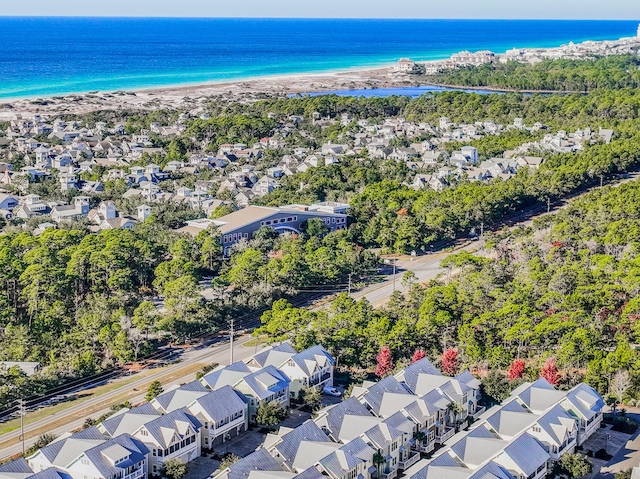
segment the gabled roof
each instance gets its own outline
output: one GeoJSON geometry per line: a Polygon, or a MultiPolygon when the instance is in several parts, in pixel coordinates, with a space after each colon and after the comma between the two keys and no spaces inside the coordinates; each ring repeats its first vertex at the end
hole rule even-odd
{"type": "Polygon", "coordinates": [[[464,464],[471,468],[479,467],[479,466],[495,457],[508,443],[498,438],[483,426],[472,430],[459,440],[450,446],[450,451],[456,455],[464,464]]]}
{"type": "Polygon", "coordinates": [[[514,477],[503,468],[494,462],[490,462],[475,471],[464,466],[447,454],[442,454],[436,458],[416,473],[410,476],[410,479],[511,479],[514,477]]]}
{"type": "Polygon", "coordinates": [[[254,393],[255,397],[261,400],[265,399],[274,394],[288,388],[290,381],[288,377],[281,371],[273,366],[268,366],[251,374],[244,376],[239,382],[243,383],[254,393]]]}
{"type": "Polygon", "coordinates": [[[205,385],[212,389],[210,390],[215,390],[227,385],[233,386],[239,382],[244,377],[252,373],[251,371],[245,363],[241,361],[237,362],[225,367],[220,367],[205,375],[200,381],[205,385]]]}
{"type": "Polygon", "coordinates": [[[316,467],[311,467],[300,473],[294,476],[293,479],[326,479],[326,475],[325,477],[316,467]]]}
{"type": "Polygon", "coordinates": [[[472,389],[480,389],[481,381],[473,376],[469,371],[464,371],[464,372],[455,376],[455,379],[472,389]]]}
{"type": "Polygon", "coordinates": [[[342,454],[338,450],[340,445],[331,441],[325,435],[325,442],[304,441],[300,442],[296,455],[290,466],[290,470],[302,472],[318,463],[318,461],[327,456],[335,453],[342,454]]]}
{"type": "Polygon", "coordinates": [[[551,438],[555,443],[555,445],[559,446],[564,443],[568,436],[569,432],[575,429],[576,425],[575,421],[561,406],[557,405],[538,418],[537,423],[551,438]]]}
{"type": "Polygon", "coordinates": [[[72,479],[70,475],[64,472],[53,467],[50,467],[36,473],[32,473],[27,479],[72,479]]]}
{"type": "MultiPolygon", "coordinates": [[[[298,466],[302,458],[297,457],[299,449],[304,442],[322,443],[331,442],[326,435],[313,421],[309,420],[293,430],[287,430],[285,434],[281,436],[279,442],[273,446],[283,460],[288,469],[293,470],[294,466],[294,462],[298,462],[298,466]]],[[[303,470],[313,464],[306,464],[303,468],[295,467],[299,470],[303,470]]],[[[305,453],[310,453],[312,449],[305,446],[305,453]]],[[[316,457],[313,462],[321,457],[316,457]]]]}
{"type": "Polygon", "coordinates": [[[528,407],[531,411],[539,413],[543,412],[558,402],[568,394],[564,391],[556,390],[550,383],[542,377],[533,383],[527,383],[514,391],[511,396],[517,396],[520,401],[528,407]]]}
{"type": "Polygon", "coordinates": [[[370,407],[374,414],[385,417],[390,415],[398,411],[415,400],[416,396],[412,395],[394,376],[389,376],[376,383],[367,388],[367,392],[363,394],[363,399],[370,407]]]}
{"type": "Polygon", "coordinates": [[[434,390],[438,390],[445,394],[450,400],[457,402],[461,402],[462,396],[472,390],[469,386],[455,379],[446,376],[421,373],[415,378],[415,383],[413,387],[413,392],[418,395],[421,396],[425,395],[434,390]]]}
{"type": "Polygon", "coordinates": [[[365,437],[380,449],[383,449],[396,439],[402,437],[403,432],[391,425],[385,422],[381,422],[368,430],[364,433],[365,437]]]}
{"type": "Polygon", "coordinates": [[[162,412],[170,412],[184,407],[190,404],[196,399],[202,397],[211,391],[198,381],[194,381],[178,387],[175,387],[159,395],[152,400],[151,404],[158,410],[162,412]]]}
{"type": "Polygon", "coordinates": [[[127,410],[123,409],[104,421],[98,426],[100,430],[106,433],[111,437],[115,437],[121,434],[126,433],[132,434],[145,424],[160,416],[160,413],[154,409],[150,403],[127,410]]]}
{"type": "Polygon", "coordinates": [[[106,439],[95,426],[72,434],[64,435],[54,441],[37,452],[31,458],[39,454],[43,454],[52,465],[65,468],[75,459],[80,456],[82,452],[104,443],[106,439]]]}
{"type": "Polygon", "coordinates": [[[410,403],[402,408],[405,413],[414,420],[419,423],[423,422],[428,418],[436,415],[439,410],[445,410],[447,406],[441,407],[435,403],[430,401],[424,397],[415,399],[410,403]]]}
{"type": "Polygon", "coordinates": [[[182,408],[161,416],[145,424],[144,427],[157,444],[164,448],[168,448],[173,441],[174,436],[178,436],[179,439],[186,437],[189,429],[196,431],[200,429],[201,424],[186,408],[182,408]]]}
{"type": "MultiPolygon", "coordinates": [[[[324,426],[336,441],[341,436],[341,431],[346,418],[357,416],[365,418],[375,419],[364,405],[363,405],[355,398],[352,397],[338,404],[325,408],[319,412],[315,422],[321,426],[324,426]]],[[[355,437],[359,435],[359,433],[352,436],[355,437]]]]}
{"type": "Polygon", "coordinates": [[[581,383],[569,391],[566,396],[566,400],[574,407],[567,408],[569,412],[588,420],[590,419],[600,412],[605,405],[603,398],[591,387],[584,383],[581,383]]]}
{"type": "Polygon", "coordinates": [[[0,465],[0,479],[24,479],[28,477],[33,475],[33,472],[27,463],[24,458],[20,458],[13,461],[0,465]]]}
{"type": "Polygon", "coordinates": [[[282,343],[282,344],[266,349],[256,354],[244,362],[249,366],[253,368],[262,368],[268,365],[279,367],[291,357],[296,354],[296,350],[288,343],[282,343]]]}
{"type": "Polygon", "coordinates": [[[452,401],[449,398],[439,391],[433,390],[421,396],[421,398],[425,401],[432,405],[432,406],[442,410],[446,410],[449,405],[452,401]]]}
{"type": "MultiPolygon", "coordinates": [[[[323,368],[329,363],[332,367],[335,362],[332,356],[320,345],[315,345],[296,354],[289,358],[289,360],[294,362],[305,372],[307,376],[312,376],[317,366],[323,368]]],[[[282,366],[284,362],[279,365],[282,366]]]]}
{"type": "Polygon", "coordinates": [[[215,478],[236,479],[248,479],[251,472],[254,471],[282,471],[282,468],[280,464],[275,458],[271,456],[267,450],[263,449],[259,449],[259,450],[241,459],[241,460],[230,466],[215,478]]]}
{"type": "Polygon", "coordinates": [[[138,463],[144,461],[146,456],[150,451],[141,441],[126,434],[119,436],[85,451],[84,455],[105,478],[111,477],[117,475],[138,463]],[[113,461],[123,458],[128,458],[116,465],[113,461]]]}
{"type": "Polygon", "coordinates": [[[246,397],[241,393],[235,390],[230,386],[224,386],[221,388],[211,392],[194,400],[188,407],[192,409],[195,404],[199,405],[213,421],[219,421],[236,413],[245,409],[248,401],[246,397]]]}
{"type": "Polygon", "coordinates": [[[531,435],[525,433],[513,441],[504,449],[504,453],[524,472],[527,477],[531,476],[541,464],[545,464],[549,460],[550,456],[539,442],[531,435]]]}
{"type": "Polygon", "coordinates": [[[491,415],[486,417],[487,424],[499,435],[503,438],[508,438],[513,437],[530,427],[540,416],[532,413],[526,409],[516,401],[511,401],[499,408],[496,412],[491,415]]]}
{"type": "Polygon", "coordinates": [[[426,358],[424,358],[408,366],[395,375],[398,380],[405,383],[410,388],[408,389],[416,394],[416,387],[418,378],[420,374],[442,375],[440,371],[426,358]]]}
{"type": "Polygon", "coordinates": [[[358,437],[342,446],[336,451],[322,458],[318,463],[329,475],[335,478],[340,478],[359,464],[363,462],[370,462],[376,451],[361,438],[358,437]]]}

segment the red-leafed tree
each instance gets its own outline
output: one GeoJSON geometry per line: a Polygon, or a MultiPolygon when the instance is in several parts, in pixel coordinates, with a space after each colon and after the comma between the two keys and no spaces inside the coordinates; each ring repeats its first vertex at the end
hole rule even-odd
{"type": "Polygon", "coordinates": [[[510,366],[508,373],[508,377],[509,381],[511,381],[522,378],[524,373],[525,365],[524,361],[521,359],[515,359],[510,366]]]}
{"type": "Polygon", "coordinates": [[[424,358],[425,356],[425,352],[423,349],[419,349],[415,351],[412,358],[412,363],[414,363],[424,358]]]}
{"type": "Polygon", "coordinates": [[[557,386],[559,382],[559,376],[558,371],[556,365],[556,361],[555,357],[551,357],[546,360],[543,366],[540,373],[540,377],[545,379],[554,386],[557,386]]]}
{"type": "Polygon", "coordinates": [[[393,369],[393,360],[391,352],[388,346],[383,346],[378,354],[376,358],[377,362],[375,373],[378,377],[383,377],[389,374],[393,369]]]}
{"type": "Polygon", "coordinates": [[[458,363],[458,352],[457,348],[447,348],[443,353],[441,357],[441,366],[442,372],[446,375],[453,376],[457,373],[459,364],[458,363]]]}

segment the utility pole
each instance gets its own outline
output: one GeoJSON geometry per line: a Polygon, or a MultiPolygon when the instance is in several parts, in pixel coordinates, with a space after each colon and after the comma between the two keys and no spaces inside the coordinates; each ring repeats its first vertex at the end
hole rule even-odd
{"type": "Polygon", "coordinates": [[[481,222],[481,227],[480,238],[483,238],[484,224],[484,222],[481,222]]]}
{"type": "Polygon", "coordinates": [[[234,327],[235,319],[231,317],[230,324],[230,364],[233,364],[234,360],[234,349],[233,351],[234,345],[234,327]]]}
{"type": "Polygon", "coordinates": [[[397,258],[393,260],[393,290],[395,293],[396,289],[396,266],[397,258]]]}
{"type": "Polygon", "coordinates": [[[349,273],[348,278],[348,295],[350,298],[351,294],[351,281],[352,273],[349,273]]]}
{"type": "Polygon", "coordinates": [[[24,417],[26,413],[26,409],[25,407],[24,400],[20,399],[18,405],[19,403],[19,409],[21,420],[21,434],[20,438],[22,443],[22,454],[24,457],[25,453],[25,445],[24,424],[24,417]]]}

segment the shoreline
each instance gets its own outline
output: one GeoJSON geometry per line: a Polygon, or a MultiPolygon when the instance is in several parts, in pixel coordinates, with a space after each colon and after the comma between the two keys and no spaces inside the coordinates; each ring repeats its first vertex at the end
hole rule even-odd
{"type": "MultiPolygon", "coordinates": [[[[50,95],[0,98],[0,121],[5,121],[19,115],[46,115],[81,114],[101,110],[133,109],[137,110],[176,109],[203,110],[212,97],[223,96],[226,101],[255,101],[268,96],[289,96],[298,94],[356,90],[371,90],[389,88],[428,87],[432,86],[456,90],[479,90],[500,93],[541,94],[585,94],[581,91],[556,91],[520,90],[495,87],[453,85],[434,82],[433,75],[413,75],[395,71],[395,63],[387,62],[373,66],[358,66],[324,71],[278,74],[237,79],[225,79],[203,82],[110,90],[93,90],[85,92],[54,94],[50,95]]],[[[438,65],[444,68],[450,67],[449,58],[443,58],[415,61],[428,67],[438,65]]],[[[529,50],[553,52],[563,49],[567,44],[551,47],[528,47],[529,50]]],[[[599,44],[632,40],[631,37],[614,40],[588,40],[584,43],[599,44]]],[[[495,53],[496,59],[507,56],[507,52],[495,53]]]]}
{"type": "Polygon", "coordinates": [[[110,91],[96,91],[6,100],[0,100],[0,121],[17,114],[37,114],[50,115],[87,113],[92,111],[110,109],[139,109],[146,110],[162,108],[181,108],[188,104],[193,109],[204,106],[211,97],[224,96],[226,100],[239,101],[250,101],[259,99],[264,95],[277,95],[282,96],[336,90],[369,89],[385,87],[418,86],[419,82],[407,75],[395,72],[391,66],[368,68],[357,68],[314,73],[304,73],[259,77],[243,80],[217,81],[197,84],[110,91]]]}

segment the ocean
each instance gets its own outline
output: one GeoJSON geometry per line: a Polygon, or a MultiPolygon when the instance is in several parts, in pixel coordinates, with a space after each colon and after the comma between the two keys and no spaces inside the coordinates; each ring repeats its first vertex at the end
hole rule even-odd
{"type": "Polygon", "coordinates": [[[0,98],[41,97],[98,90],[111,91],[234,80],[299,73],[315,73],[387,65],[402,57],[423,60],[441,59],[461,50],[489,49],[499,53],[515,47],[550,47],[574,41],[613,39],[635,35],[638,21],[510,21],[488,20],[373,20],[293,19],[202,19],[168,18],[0,17],[0,98]]]}

